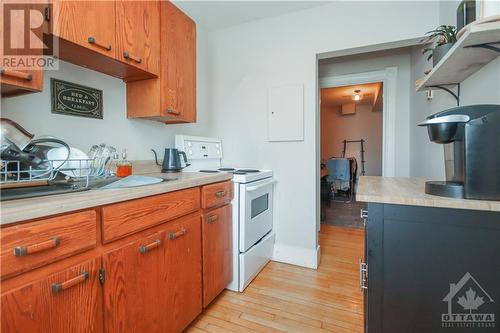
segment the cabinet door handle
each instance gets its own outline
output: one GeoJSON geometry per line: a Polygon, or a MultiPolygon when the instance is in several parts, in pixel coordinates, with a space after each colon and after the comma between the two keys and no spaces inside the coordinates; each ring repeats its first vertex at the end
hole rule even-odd
{"type": "Polygon", "coordinates": [[[46,241],[31,245],[27,246],[19,246],[14,248],[14,256],[20,257],[23,256],[36,253],[50,249],[55,248],[60,244],[60,238],[58,237],[54,237],[46,241]]]}
{"type": "Polygon", "coordinates": [[[182,229],[176,232],[173,232],[169,233],[169,239],[174,240],[185,235],[187,232],[188,231],[184,228],[182,228],[182,229]]]}
{"type": "Polygon", "coordinates": [[[360,290],[363,291],[364,289],[368,289],[367,284],[367,273],[368,267],[367,269],[367,264],[359,260],[359,282],[360,290]]]}
{"type": "Polygon", "coordinates": [[[30,73],[23,72],[14,70],[1,68],[0,71],[0,75],[4,76],[8,76],[20,79],[27,81],[31,81],[32,79],[32,74],[30,73]]]}
{"type": "Polygon", "coordinates": [[[139,64],[142,63],[142,59],[140,57],[136,57],[130,54],[129,52],[125,51],[123,53],[123,57],[126,59],[130,59],[134,61],[139,64]]]}
{"type": "Polygon", "coordinates": [[[227,195],[227,192],[223,190],[221,191],[219,191],[215,193],[215,195],[217,198],[221,198],[227,195]]]}
{"type": "Polygon", "coordinates": [[[208,216],[207,221],[209,223],[213,223],[217,221],[218,219],[218,214],[216,214],[208,216]]]}
{"type": "Polygon", "coordinates": [[[149,244],[145,245],[141,245],[139,248],[139,252],[144,254],[145,253],[149,252],[157,248],[161,245],[161,241],[162,240],[158,239],[153,242],[149,244]]]}
{"type": "Polygon", "coordinates": [[[52,286],[52,290],[54,294],[58,294],[58,293],[67,289],[83,282],[87,280],[89,276],[89,273],[85,271],[77,277],[73,278],[61,283],[53,283],[52,286]]]}
{"type": "Polygon", "coordinates": [[[178,111],[175,111],[173,108],[169,107],[168,109],[167,107],[167,113],[175,115],[179,115],[182,114],[178,111]]]}
{"type": "Polygon", "coordinates": [[[112,48],[111,44],[107,45],[107,46],[103,44],[98,43],[94,37],[88,37],[88,43],[89,43],[96,46],[104,49],[108,51],[110,51],[112,48]]]}

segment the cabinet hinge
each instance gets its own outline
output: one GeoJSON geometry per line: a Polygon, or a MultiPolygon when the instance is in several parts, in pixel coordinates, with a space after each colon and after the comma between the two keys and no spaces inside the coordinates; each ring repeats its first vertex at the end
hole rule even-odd
{"type": "Polygon", "coordinates": [[[99,271],[99,280],[101,284],[104,284],[105,280],[105,270],[104,268],[100,268],[99,271]]]}
{"type": "Polygon", "coordinates": [[[50,21],[51,17],[51,12],[50,7],[46,7],[45,9],[44,16],[45,14],[45,19],[46,21],[50,21]]]}

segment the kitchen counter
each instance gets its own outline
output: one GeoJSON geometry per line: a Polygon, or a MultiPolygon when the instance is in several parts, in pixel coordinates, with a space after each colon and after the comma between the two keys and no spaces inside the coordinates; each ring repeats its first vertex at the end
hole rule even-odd
{"type": "Polygon", "coordinates": [[[492,201],[449,198],[431,195],[425,193],[425,178],[418,178],[388,177],[365,176],[361,176],[359,182],[356,197],[357,201],[379,203],[418,206],[448,208],[489,211],[500,212],[500,201],[492,201]]]}
{"type": "Polygon", "coordinates": [[[228,173],[216,173],[182,172],[169,174],[161,173],[148,173],[143,175],[163,178],[169,180],[158,184],[136,187],[116,189],[98,189],[81,192],[15,200],[2,202],[0,203],[1,213],[1,225],[52,215],[125,201],[179,190],[232,179],[232,174],[228,173]]]}

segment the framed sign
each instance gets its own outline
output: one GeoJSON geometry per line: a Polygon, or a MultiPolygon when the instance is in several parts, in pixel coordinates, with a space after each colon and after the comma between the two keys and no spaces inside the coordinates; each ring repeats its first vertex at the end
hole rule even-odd
{"type": "Polygon", "coordinates": [[[103,119],[103,110],[102,106],[103,102],[103,94],[102,90],[97,89],[57,79],[51,77],[51,103],[52,113],[100,119],[103,119]]]}

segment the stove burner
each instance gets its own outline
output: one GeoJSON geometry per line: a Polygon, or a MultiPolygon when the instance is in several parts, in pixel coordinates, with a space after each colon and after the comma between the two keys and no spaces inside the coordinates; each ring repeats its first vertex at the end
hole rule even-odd
{"type": "Polygon", "coordinates": [[[220,168],[217,170],[222,171],[235,171],[235,168],[220,168]]]}
{"type": "Polygon", "coordinates": [[[239,169],[236,171],[246,173],[256,173],[260,172],[260,170],[254,169],[239,169]]]}
{"type": "Polygon", "coordinates": [[[208,173],[219,173],[219,171],[217,170],[199,170],[199,172],[208,173]]]}
{"type": "Polygon", "coordinates": [[[248,173],[240,170],[236,170],[236,171],[231,172],[236,175],[245,175],[248,173]]]}

